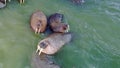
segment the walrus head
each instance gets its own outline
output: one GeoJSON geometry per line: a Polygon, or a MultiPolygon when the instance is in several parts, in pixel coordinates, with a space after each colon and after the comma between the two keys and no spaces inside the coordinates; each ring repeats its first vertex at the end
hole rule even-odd
{"type": "Polygon", "coordinates": [[[42,42],[40,42],[37,47],[36,53],[39,52],[39,56],[41,54],[42,50],[43,50],[49,45],[48,42],[44,41],[42,42]]]}

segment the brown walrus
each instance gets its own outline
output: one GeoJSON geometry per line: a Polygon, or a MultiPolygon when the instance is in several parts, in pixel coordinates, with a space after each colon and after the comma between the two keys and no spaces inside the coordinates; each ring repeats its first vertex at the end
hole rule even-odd
{"type": "Polygon", "coordinates": [[[41,52],[47,54],[52,55],[50,54],[55,54],[56,52],[60,50],[61,47],[70,41],[72,37],[71,34],[72,33],[54,33],[52,34],[46,38],[40,41],[38,44],[36,52],[40,52],[39,53],[40,56],[41,52]]]}
{"type": "Polygon", "coordinates": [[[65,23],[62,23],[63,21],[62,22],[63,18],[63,14],[58,13],[52,14],[49,18],[48,20],[50,21],[48,23],[53,32],[62,32],[63,33],[68,32],[69,28],[69,25],[65,23]]]}
{"type": "Polygon", "coordinates": [[[47,23],[47,19],[45,15],[42,11],[37,11],[33,13],[31,17],[30,24],[30,25],[35,32],[35,33],[39,33],[38,34],[45,31],[47,23]]]}

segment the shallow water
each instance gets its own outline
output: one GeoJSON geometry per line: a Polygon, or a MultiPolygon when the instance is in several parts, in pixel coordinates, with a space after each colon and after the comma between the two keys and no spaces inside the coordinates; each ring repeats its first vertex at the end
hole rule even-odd
{"type": "Polygon", "coordinates": [[[70,28],[72,33],[73,33],[73,40],[59,51],[56,55],[55,53],[55,59],[58,64],[62,66],[62,68],[120,68],[120,17],[120,0],[86,0],[86,3],[82,5],[76,5],[71,3],[70,0],[25,0],[25,4],[21,5],[15,0],[12,0],[12,2],[8,3],[6,8],[0,9],[0,60],[0,68],[31,68],[31,62],[30,64],[32,52],[36,50],[36,46],[39,40],[43,39],[46,36],[42,35],[35,35],[30,28],[29,23],[30,16],[33,12],[37,10],[41,10],[48,16],[53,13],[57,12],[61,13],[65,15],[65,21],[70,24],[70,28]]]}

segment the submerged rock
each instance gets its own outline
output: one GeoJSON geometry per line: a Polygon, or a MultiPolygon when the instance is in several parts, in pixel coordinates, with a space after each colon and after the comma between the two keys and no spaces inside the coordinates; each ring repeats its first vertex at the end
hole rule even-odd
{"type": "Polygon", "coordinates": [[[49,57],[45,54],[44,54],[40,56],[34,53],[32,57],[31,64],[32,68],[59,68],[61,67],[53,63],[53,60],[52,62],[51,57],[49,57]]]}

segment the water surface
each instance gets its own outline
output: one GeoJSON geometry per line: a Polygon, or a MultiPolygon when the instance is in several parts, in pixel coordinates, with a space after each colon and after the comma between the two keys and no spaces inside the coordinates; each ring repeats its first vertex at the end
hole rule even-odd
{"type": "Polygon", "coordinates": [[[56,54],[55,55],[55,59],[58,64],[62,66],[62,68],[120,68],[120,17],[120,0],[86,0],[86,3],[82,5],[76,5],[71,3],[70,0],[25,0],[25,4],[21,5],[15,0],[13,0],[9,3],[8,3],[6,8],[0,9],[0,60],[0,68],[31,68],[31,62],[30,64],[32,52],[36,50],[36,46],[39,41],[45,37],[44,35],[35,35],[30,28],[29,24],[29,20],[32,13],[37,10],[41,10],[48,16],[56,12],[57,12],[61,13],[65,15],[65,22],[69,23],[70,25],[71,32],[72,32],[74,37],[73,38],[72,42],[68,44],[64,47],[56,54]]]}

